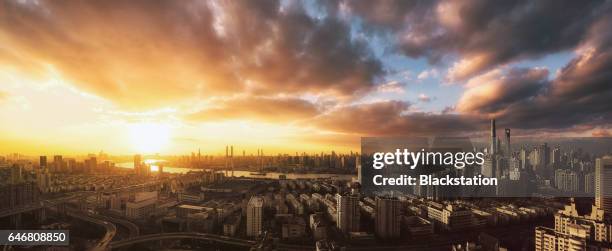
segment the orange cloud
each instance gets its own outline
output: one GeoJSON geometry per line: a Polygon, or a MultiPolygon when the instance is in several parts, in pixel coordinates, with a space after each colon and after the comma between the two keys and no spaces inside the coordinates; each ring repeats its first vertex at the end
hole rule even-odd
{"type": "Polygon", "coordinates": [[[536,68],[534,69],[512,69],[506,73],[496,70],[491,73],[484,74],[483,76],[475,78],[469,81],[468,88],[461,97],[457,105],[457,110],[461,112],[470,113],[497,113],[516,103],[520,103],[534,96],[548,84],[547,80],[548,70],[544,69],[536,68]]]}
{"type": "Polygon", "coordinates": [[[364,43],[351,40],[349,26],[336,18],[321,20],[310,18],[302,9],[289,7],[281,9],[278,2],[188,2],[113,1],[91,2],[35,2],[8,1],[3,4],[3,12],[0,18],[0,53],[4,59],[0,60],[0,67],[16,67],[28,73],[42,73],[52,70],[82,89],[113,101],[125,107],[148,108],[174,104],[190,99],[232,95],[238,93],[276,94],[281,93],[315,93],[346,97],[373,87],[373,80],[383,73],[381,63],[372,56],[364,43]]]}
{"type": "Polygon", "coordinates": [[[223,101],[215,102],[213,107],[199,111],[188,116],[188,119],[195,121],[212,121],[235,120],[253,120],[269,122],[292,122],[313,117],[318,114],[318,109],[316,105],[305,100],[294,98],[285,98],[263,97],[247,96],[249,97],[238,97],[223,101]]]}

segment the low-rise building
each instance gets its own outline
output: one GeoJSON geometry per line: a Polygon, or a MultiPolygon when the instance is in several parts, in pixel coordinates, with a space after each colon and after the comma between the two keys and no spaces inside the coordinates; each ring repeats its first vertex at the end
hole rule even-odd
{"type": "Polygon", "coordinates": [[[157,192],[147,192],[143,193],[137,193],[134,198],[126,203],[126,216],[130,218],[141,219],[149,216],[155,213],[156,209],[157,199],[157,192]]]}

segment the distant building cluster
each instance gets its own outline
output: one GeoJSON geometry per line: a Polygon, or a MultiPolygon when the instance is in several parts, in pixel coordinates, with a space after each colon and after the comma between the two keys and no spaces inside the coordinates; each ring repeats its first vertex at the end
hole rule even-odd
{"type": "Polygon", "coordinates": [[[327,153],[322,152],[319,154],[296,153],[292,155],[288,154],[268,155],[264,155],[263,149],[258,149],[256,154],[248,154],[244,151],[240,154],[234,152],[233,146],[226,151],[228,152],[225,156],[207,155],[203,155],[200,151],[191,153],[192,155],[182,156],[176,161],[177,165],[195,168],[217,168],[222,167],[228,169],[234,168],[235,169],[252,169],[256,170],[274,168],[280,168],[288,170],[295,169],[343,169],[356,170],[359,156],[357,153],[339,154],[334,151],[327,153]],[[231,161],[229,164],[228,159],[231,161]]]}

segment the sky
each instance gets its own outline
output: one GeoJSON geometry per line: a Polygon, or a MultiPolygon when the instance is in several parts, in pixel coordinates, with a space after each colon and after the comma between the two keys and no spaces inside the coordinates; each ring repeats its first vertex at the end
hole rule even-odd
{"type": "Polygon", "coordinates": [[[334,150],[338,152],[358,151],[360,137],[413,135],[444,135],[485,136],[490,119],[496,118],[499,126],[512,128],[514,136],[553,136],[608,137],[612,134],[612,11],[612,1],[488,1],[484,0],[394,1],[271,1],[62,1],[5,0],[0,5],[0,153],[39,154],[105,152],[116,154],[149,153],[179,154],[199,150],[220,154],[227,144],[251,153],[262,147],[266,153],[322,152],[334,150]]]}

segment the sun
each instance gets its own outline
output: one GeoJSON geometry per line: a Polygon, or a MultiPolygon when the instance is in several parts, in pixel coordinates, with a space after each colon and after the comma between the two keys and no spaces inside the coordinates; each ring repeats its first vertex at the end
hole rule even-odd
{"type": "Polygon", "coordinates": [[[170,140],[171,133],[171,129],[168,125],[157,123],[138,123],[129,125],[129,134],[131,143],[134,150],[139,153],[149,154],[152,153],[158,153],[165,148],[168,144],[170,140]]]}

